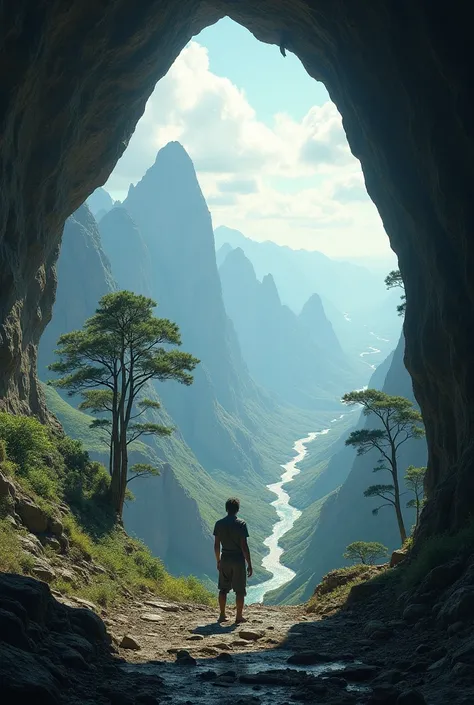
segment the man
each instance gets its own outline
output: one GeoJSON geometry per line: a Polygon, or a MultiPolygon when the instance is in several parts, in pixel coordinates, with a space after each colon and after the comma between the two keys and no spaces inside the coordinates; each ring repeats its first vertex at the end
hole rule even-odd
{"type": "Polygon", "coordinates": [[[244,600],[246,593],[246,577],[251,577],[253,572],[249,548],[247,542],[248,532],[246,522],[236,516],[240,508],[240,501],[236,498],[229,498],[225,506],[228,515],[216,522],[214,530],[214,548],[219,576],[218,587],[219,591],[220,623],[227,620],[226,611],[227,594],[232,589],[236,595],[236,625],[246,621],[243,616],[244,600]]]}

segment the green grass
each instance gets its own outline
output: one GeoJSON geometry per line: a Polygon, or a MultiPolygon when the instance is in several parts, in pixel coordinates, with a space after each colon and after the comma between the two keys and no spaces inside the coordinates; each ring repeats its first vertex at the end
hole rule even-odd
{"type": "Polygon", "coordinates": [[[368,580],[375,576],[379,576],[380,572],[374,566],[358,564],[332,571],[325,576],[321,582],[316,588],[313,595],[308,602],[306,606],[306,611],[312,613],[325,614],[331,611],[339,609],[345,604],[352,587],[368,580]]]}
{"type": "MultiPolygon", "coordinates": [[[[115,521],[106,497],[110,481],[108,473],[100,463],[91,461],[79,441],[57,434],[31,417],[16,416],[4,412],[0,414],[0,469],[7,474],[51,516],[60,514],[58,504],[67,502],[71,511],[60,515],[70,545],[67,559],[60,558],[52,551],[46,552],[53,565],[93,560],[105,569],[103,574],[90,571],[90,580],[85,582],[78,578],[74,586],[62,579],[55,581],[52,586],[66,594],[73,592],[102,606],[107,606],[121,601],[130,595],[148,592],[175,600],[211,604],[215,599],[195,577],[176,578],[168,574],[160,560],[152,555],[148,548],[138,541],[131,539],[115,521]]],[[[21,548],[20,532],[7,520],[12,508],[5,499],[0,506],[0,569],[4,571],[26,573],[31,570],[34,559],[21,548]]]]}

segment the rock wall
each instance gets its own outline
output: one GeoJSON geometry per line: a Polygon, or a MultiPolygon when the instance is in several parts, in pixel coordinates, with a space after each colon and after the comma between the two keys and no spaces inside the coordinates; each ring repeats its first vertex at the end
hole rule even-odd
{"type": "Polygon", "coordinates": [[[2,183],[0,218],[0,405],[46,416],[35,377],[36,349],[41,332],[50,318],[55,286],[54,266],[64,221],[97,186],[103,184],[125,147],[156,81],[163,75],[191,36],[226,14],[247,27],[258,38],[296,52],[310,75],[324,82],[342,114],[352,152],[361,160],[369,193],[377,205],[399,261],[406,288],[406,360],[425,419],[429,449],[429,503],[422,526],[429,532],[460,527],[470,514],[474,487],[474,371],[470,343],[474,327],[474,288],[470,280],[474,262],[472,184],[474,141],[471,103],[470,8],[466,2],[398,2],[356,3],[352,0],[249,1],[219,0],[163,0],[159,3],[135,3],[130,0],[75,1],[73,9],[61,1],[3,3],[0,12],[0,77],[3,98],[0,110],[0,171],[2,183]]]}

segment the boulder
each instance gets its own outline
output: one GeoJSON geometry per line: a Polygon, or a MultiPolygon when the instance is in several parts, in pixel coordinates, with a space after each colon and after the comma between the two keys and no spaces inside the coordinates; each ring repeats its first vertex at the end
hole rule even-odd
{"type": "Polygon", "coordinates": [[[363,682],[371,680],[377,676],[378,672],[378,668],[373,665],[355,663],[353,664],[349,664],[343,668],[331,671],[331,676],[336,677],[341,677],[350,682],[363,682]]]}
{"type": "Polygon", "coordinates": [[[453,653],[452,658],[452,663],[462,663],[470,665],[471,667],[474,666],[474,638],[465,643],[458,649],[453,653]]]}
{"type": "Polygon", "coordinates": [[[176,664],[182,666],[196,666],[198,661],[192,657],[190,653],[186,650],[181,649],[177,652],[176,657],[176,664]]]}
{"type": "Polygon", "coordinates": [[[30,650],[30,644],[27,636],[25,632],[24,624],[20,618],[15,614],[4,609],[0,608],[0,641],[23,650],[30,650]]]}
{"type": "Polygon", "coordinates": [[[55,517],[50,517],[48,523],[48,532],[52,534],[57,537],[62,536],[64,530],[63,525],[59,518],[55,517]]]}
{"type": "Polygon", "coordinates": [[[29,618],[39,624],[43,624],[48,610],[48,605],[51,599],[51,593],[47,585],[31,578],[10,574],[0,574],[0,596],[8,598],[21,604],[26,612],[29,618]]]}
{"type": "Polygon", "coordinates": [[[163,617],[158,614],[152,613],[143,613],[140,615],[140,619],[144,621],[151,622],[158,622],[162,621],[163,617]]]}
{"type": "Polygon", "coordinates": [[[2,473],[0,473],[0,498],[4,499],[7,498],[15,498],[15,487],[13,483],[2,473]]]}
{"type": "Polygon", "coordinates": [[[56,537],[47,535],[45,535],[41,537],[41,538],[43,545],[47,546],[57,553],[61,553],[62,549],[61,550],[61,545],[59,541],[56,537]]]}
{"type": "Polygon", "coordinates": [[[406,558],[407,556],[407,552],[402,549],[399,549],[394,551],[393,550],[389,564],[391,569],[392,568],[398,565],[403,562],[406,558]]]}
{"type": "Polygon", "coordinates": [[[110,643],[110,636],[107,634],[105,626],[103,622],[96,613],[88,609],[84,609],[80,608],[71,610],[70,615],[71,620],[74,626],[80,629],[86,639],[93,643],[97,641],[110,643]]]}
{"type": "Polygon", "coordinates": [[[438,621],[445,626],[459,622],[470,622],[474,617],[474,587],[461,587],[454,591],[445,602],[438,614],[438,621]]]}
{"type": "Polygon", "coordinates": [[[334,659],[328,655],[324,653],[313,651],[305,651],[294,654],[287,659],[287,663],[295,665],[312,665],[329,662],[334,659]]]}
{"type": "Polygon", "coordinates": [[[384,587],[381,583],[371,581],[353,585],[350,591],[347,599],[346,604],[349,605],[363,601],[372,597],[384,587]]]}
{"type": "Polygon", "coordinates": [[[430,612],[430,608],[425,604],[417,603],[413,603],[408,605],[403,612],[403,619],[407,622],[413,624],[426,616],[430,612]]]}
{"type": "Polygon", "coordinates": [[[140,650],[141,648],[140,644],[132,637],[129,635],[124,635],[119,645],[121,649],[136,650],[140,650]]]}
{"type": "Polygon", "coordinates": [[[256,631],[245,629],[240,631],[239,632],[239,637],[244,640],[249,641],[256,641],[263,637],[264,633],[260,631],[256,631]]]}
{"type": "Polygon", "coordinates": [[[0,678],[2,703],[22,705],[28,703],[46,705],[59,705],[62,701],[56,679],[32,654],[10,645],[6,646],[0,644],[0,678]]]}
{"type": "Polygon", "coordinates": [[[447,563],[434,568],[426,575],[421,584],[419,590],[420,593],[432,592],[433,591],[438,592],[452,585],[461,575],[464,569],[464,563],[460,560],[456,559],[447,563]]]}
{"type": "Polygon", "coordinates": [[[32,568],[33,574],[40,580],[46,582],[50,582],[56,578],[56,573],[50,565],[45,562],[37,562],[32,568]]]}
{"type": "Polygon", "coordinates": [[[32,533],[37,534],[43,533],[47,531],[49,518],[45,512],[40,507],[30,500],[23,497],[17,498],[16,506],[16,510],[23,523],[32,533]]]}
{"type": "Polygon", "coordinates": [[[18,536],[22,549],[32,554],[36,557],[42,557],[44,554],[44,550],[43,546],[39,540],[35,535],[30,533],[28,536],[18,536]]]}

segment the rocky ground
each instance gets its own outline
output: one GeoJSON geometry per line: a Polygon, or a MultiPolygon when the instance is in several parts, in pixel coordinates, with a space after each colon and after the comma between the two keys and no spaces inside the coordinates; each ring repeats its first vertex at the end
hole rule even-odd
{"type": "Polygon", "coordinates": [[[252,606],[247,611],[248,623],[237,627],[231,621],[218,626],[214,609],[148,599],[131,601],[126,607],[104,614],[102,623],[91,605],[69,599],[57,602],[45,584],[28,578],[0,576],[0,679],[2,703],[56,705],[60,703],[113,705],[200,704],[282,705],[297,701],[334,705],[441,705],[447,703],[466,705],[474,703],[474,641],[471,628],[474,615],[474,563],[454,560],[431,571],[417,589],[396,599],[389,582],[364,583],[353,590],[345,608],[322,618],[306,612],[305,608],[252,606]]]}

